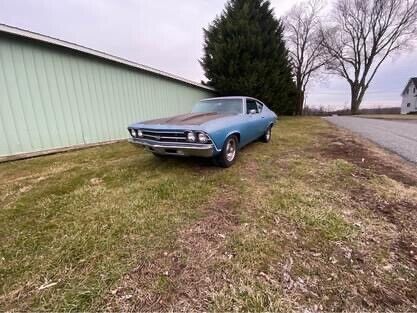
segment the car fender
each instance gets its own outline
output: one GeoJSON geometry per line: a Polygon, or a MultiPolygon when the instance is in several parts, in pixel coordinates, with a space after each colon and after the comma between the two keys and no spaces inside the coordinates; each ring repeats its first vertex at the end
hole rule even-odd
{"type": "Polygon", "coordinates": [[[237,130],[233,130],[229,132],[228,132],[223,141],[222,147],[223,147],[226,140],[228,138],[233,135],[237,135],[239,143],[238,141],[238,146],[240,143],[240,137],[241,135],[239,131],[237,130]]]}
{"type": "Polygon", "coordinates": [[[221,129],[220,128],[216,130],[206,131],[207,135],[208,134],[212,141],[216,150],[216,152],[221,152],[223,148],[225,142],[228,137],[234,134],[236,134],[240,139],[240,132],[237,128],[221,129]]]}

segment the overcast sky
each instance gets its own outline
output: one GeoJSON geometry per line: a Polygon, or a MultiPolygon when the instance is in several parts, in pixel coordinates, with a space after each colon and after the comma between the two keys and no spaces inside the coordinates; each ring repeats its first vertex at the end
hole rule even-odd
{"type": "MultiPolygon", "coordinates": [[[[115,55],[196,81],[204,80],[204,73],[197,61],[202,55],[203,27],[207,26],[224,7],[225,0],[90,0],[0,0],[0,23],[7,24],[79,44],[115,55]]],[[[413,52],[390,60],[383,65],[372,84],[364,103],[365,107],[386,106],[400,106],[400,94],[409,77],[417,75],[417,53],[413,52]]],[[[346,82],[330,75],[324,82],[318,83],[310,89],[307,101],[309,105],[339,108],[349,104],[349,94],[346,82]]],[[[297,1],[293,0],[272,0],[276,15],[281,16],[297,1]]]]}

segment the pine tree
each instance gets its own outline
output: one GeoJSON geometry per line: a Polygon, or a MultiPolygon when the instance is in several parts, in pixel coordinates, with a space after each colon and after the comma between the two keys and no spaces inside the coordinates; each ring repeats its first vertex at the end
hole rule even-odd
{"type": "Polygon", "coordinates": [[[214,88],[222,95],[245,95],[255,97],[265,102],[274,111],[283,114],[293,114],[295,107],[295,87],[293,82],[288,54],[283,37],[283,27],[281,21],[275,18],[269,1],[261,0],[230,0],[221,15],[216,18],[208,28],[203,30],[205,34],[204,47],[204,55],[200,62],[208,79],[206,84],[214,88]]]}

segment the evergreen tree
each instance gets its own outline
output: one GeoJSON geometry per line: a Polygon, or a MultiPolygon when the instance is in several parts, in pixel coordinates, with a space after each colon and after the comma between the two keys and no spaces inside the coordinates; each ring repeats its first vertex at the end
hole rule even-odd
{"type": "Polygon", "coordinates": [[[205,34],[204,47],[204,56],[200,62],[208,79],[207,85],[213,87],[222,95],[242,95],[253,96],[267,103],[273,111],[283,114],[293,114],[295,110],[295,87],[291,72],[291,67],[283,38],[283,27],[281,22],[275,18],[269,1],[261,0],[229,0],[222,14],[216,18],[208,28],[204,30],[205,34]]]}

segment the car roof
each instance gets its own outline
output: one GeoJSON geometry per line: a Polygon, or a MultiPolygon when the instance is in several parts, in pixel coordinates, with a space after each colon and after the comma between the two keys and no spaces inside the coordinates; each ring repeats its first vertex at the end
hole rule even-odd
{"type": "Polygon", "coordinates": [[[201,99],[201,101],[208,100],[212,100],[229,99],[239,99],[243,100],[246,99],[253,99],[262,103],[263,102],[255,98],[247,96],[227,96],[225,97],[215,97],[211,98],[201,99]]]}

